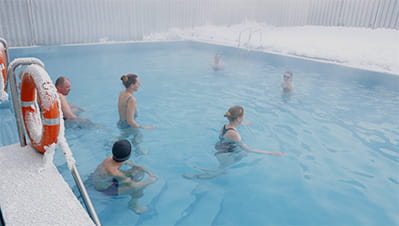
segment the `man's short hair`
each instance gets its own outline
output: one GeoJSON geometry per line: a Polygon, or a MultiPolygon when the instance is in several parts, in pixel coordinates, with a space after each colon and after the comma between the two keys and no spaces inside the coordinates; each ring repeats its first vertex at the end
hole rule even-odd
{"type": "Polygon", "coordinates": [[[63,76],[59,76],[61,77],[58,77],[55,83],[55,86],[58,86],[63,85],[66,80],[70,80],[69,79],[63,76]]]}

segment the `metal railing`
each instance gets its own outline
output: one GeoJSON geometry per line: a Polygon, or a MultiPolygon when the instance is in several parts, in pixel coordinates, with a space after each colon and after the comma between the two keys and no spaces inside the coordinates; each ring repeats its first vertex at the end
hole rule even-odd
{"type": "Polygon", "coordinates": [[[240,48],[241,44],[241,38],[243,33],[252,29],[253,28],[246,28],[242,30],[239,32],[238,41],[237,39],[238,44],[237,47],[240,48]]]}
{"type": "Polygon", "coordinates": [[[247,45],[250,43],[254,34],[259,33],[259,44],[260,42],[261,46],[263,46],[262,44],[263,38],[263,34],[261,29],[256,29],[258,30],[251,30],[250,34],[249,35],[247,45]]]}
{"type": "MultiPolygon", "coordinates": [[[[8,67],[7,76],[10,82],[10,86],[12,97],[13,106],[18,129],[18,133],[21,146],[26,146],[27,144],[25,135],[24,126],[21,108],[21,103],[18,98],[17,82],[16,81],[15,71],[18,67],[23,66],[35,64],[40,66],[40,67],[44,68],[43,62],[36,58],[17,58],[10,63],[8,67]]],[[[93,205],[89,197],[86,189],[83,183],[75,164],[74,163],[70,169],[72,175],[81,195],[82,195],[83,201],[85,205],[89,215],[93,221],[97,226],[101,225],[100,221],[96,213],[93,205]]]]}
{"type": "Polygon", "coordinates": [[[21,107],[21,103],[18,98],[18,94],[17,85],[15,74],[15,70],[20,66],[35,64],[40,66],[44,69],[44,65],[43,62],[38,59],[34,58],[20,58],[13,60],[9,65],[7,71],[7,79],[9,80],[12,98],[13,107],[17,125],[19,138],[21,146],[25,146],[27,145],[26,140],[22,115],[21,107]]]}
{"type": "Polygon", "coordinates": [[[254,34],[259,33],[259,43],[262,43],[263,39],[263,34],[261,29],[247,28],[239,32],[239,35],[237,40],[238,44],[237,43],[237,48],[241,48],[239,47],[244,46],[242,43],[242,36],[244,33],[248,31],[248,38],[246,42],[246,47],[250,43],[254,34]]]}
{"type": "Polygon", "coordinates": [[[93,205],[88,194],[83,182],[77,169],[75,164],[74,163],[71,169],[71,173],[82,197],[84,203],[89,214],[89,215],[93,221],[97,226],[101,226],[100,220],[99,219],[97,215],[93,205]]]}

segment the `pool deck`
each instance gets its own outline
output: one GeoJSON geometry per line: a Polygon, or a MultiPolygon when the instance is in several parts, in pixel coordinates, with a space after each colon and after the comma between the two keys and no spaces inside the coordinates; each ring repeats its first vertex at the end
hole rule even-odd
{"type": "Polygon", "coordinates": [[[34,150],[30,145],[22,148],[19,143],[6,146],[0,148],[0,157],[1,161],[0,168],[0,207],[6,226],[19,225],[94,225],[91,219],[70,188],[51,161],[46,161],[43,155],[34,150]]]}

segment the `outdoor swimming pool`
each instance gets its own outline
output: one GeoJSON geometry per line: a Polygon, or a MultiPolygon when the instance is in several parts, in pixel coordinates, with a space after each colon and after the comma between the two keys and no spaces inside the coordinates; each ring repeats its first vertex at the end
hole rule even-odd
{"type": "MultiPolygon", "coordinates": [[[[149,149],[149,154],[130,158],[155,173],[160,180],[147,188],[139,202],[149,207],[149,211],[139,216],[126,207],[129,197],[108,197],[89,186],[88,191],[103,225],[397,225],[399,221],[399,121],[399,76],[354,69],[274,55],[194,42],[171,42],[77,46],[42,47],[10,50],[10,58],[23,57],[37,57],[45,63],[47,71],[54,81],[60,74],[71,78],[72,90],[68,97],[70,102],[86,108],[83,117],[88,117],[99,126],[94,129],[68,128],[65,134],[77,161],[77,166],[83,179],[87,179],[101,161],[109,155],[112,142],[119,133],[116,124],[118,119],[117,98],[122,88],[120,75],[130,73],[138,73],[142,86],[136,94],[139,114],[138,123],[148,126],[156,126],[156,130],[143,130],[143,146],[149,149]],[[265,150],[285,152],[285,157],[251,154],[229,169],[228,173],[210,180],[186,180],[181,175],[185,173],[200,173],[192,167],[212,168],[218,166],[213,150],[220,128],[227,120],[222,116],[229,107],[238,104],[245,108],[245,117],[252,125],[239,127],[244,142],[251,147],[265,150]],[[293,70],[296,90],[293,96],[282,96],[280,85],[285,70],[293,70]],[[220,53],[225,64],[225,70],[215,72],[209,67],[215,53],[220,53]]],[[[62,153],[57,151],[55,163],[70,185],[74,185],[62,153]]]]}

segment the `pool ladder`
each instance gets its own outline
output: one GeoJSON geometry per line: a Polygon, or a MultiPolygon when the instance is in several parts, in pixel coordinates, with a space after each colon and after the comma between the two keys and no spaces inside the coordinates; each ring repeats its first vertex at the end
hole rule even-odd
{"type": "MultiPolygon", "coordinates": [[[[239,48],[241,47],[242,35],[246,32],[248,31],[248,38],[245,45],[248,47],[248,45],[252,39],[253,35],[257,33],[259,33],[259,43],[262,43],[263,39],[263,34],[261,29],[246,28],[241,31],[240,32],[237,41],[237,47],[239,48]]],[[[250,49],[248,48],[247,48],[248,50],[250,49]]]]}
{"type": "MultiPolygon", "coordinates": [[[[12,100],[18,129],[18,133],[21,146],[26,146],[27,144],[24,131],[24,126],[22,117],[21,104],[18,98],[18,94],[16,82],[15,71],[19,66],[25,66],[34,64],[38,65],[43,68],[44,68],[43,62],[36,58],[18,58],[13,60],[8,67],[7,72],[7,77],[10,82],[10,87],[12,96],[12,100]]],[[[70,170],[72,175],[81,195],[89,215],[93,221],[97,226],[101,225],[100,221],[98,217],[85,187],[78,171],[74,162],[70,168],[70,170]]]]}

